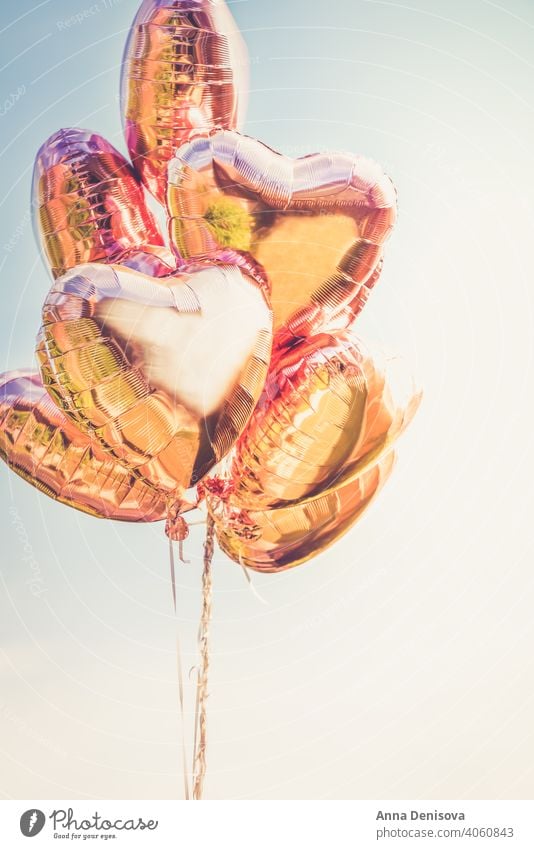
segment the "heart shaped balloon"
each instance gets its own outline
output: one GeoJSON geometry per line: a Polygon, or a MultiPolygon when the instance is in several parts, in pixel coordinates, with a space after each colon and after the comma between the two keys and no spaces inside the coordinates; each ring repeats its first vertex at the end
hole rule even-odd
{"type": "Polygon", "coordinates": [[[114,520],[150,522],[165,518],[167,509],[164,497],[107,454],[85,434],[76,428],[56,406],[44,388],[38,375],[27,371],[15,371],[0,375],[0,455],[15,472],[31,484],[54,499],[89,514],[114,520]]]}
{"type": "Polygon", "coordinates": [[[125,158],[102,136],[87,130],[69,128],[59,130],[42,145],[36,157],[33,174],[32,209],[35,235],[46,265],[50,268],[53,277],[57,277],[79,264],[89,262],[119,262],[124,265],[139,267],[154,276],[170,274],[175,268],[174,258],[164,244],[154,218],[146,205],[140,181],[125,158]]]}
{"type": "Polygon", "coordinates": [[[262,396],[247,427],[221,469],[221,474],[202,483],[221,548],[236,562],[259,571],[279,571],[301,564],[336,541],[356,522],[387,479],[394,465],[393,445],[415,414],[421,397],[402,361],[373,354],[355,337],[345,332],[292,340],[291,346],[277,346],[262,396]]]}
{"type": "Polygon", "coordinates": [[[161,282],[121,266],[81,265],[56,281],[45,301],[42,314],[44,346],[38,346],[44,382],[54,381],[57,397],[66,415],[128,468],[169,496],[194,484],[228,452],[244,428],[263,388],[270,354],[272,316],[263,289],[237,267],[222,265],[196,266],[161,282]]]}
{"type": "Polygon", "coordinates": [[[126,139],[132,160],[145,185],[160,202],[164,203],[167,180],[167,166],[177,147],[189,138],[193,129],[236,128],[242,123],[248,92],[248,58],[246,47],[224,0],[143,0],[133,22],[125,51],[122,69],[122,109],[126,139]]]}
{"type": "Polygon", "coordinates": [[[290,333],[302,335],[324,329],[332,319],[349,309],[343,324],[349,324],[362,308],[376,279],[384,243],[393,228],[396,216],[396,194],[393,184],[376,163],[362,157],[343,154],[315,154],[294,160],[275,152],[258,141],[226,130],[210,136],[200,135],[180,148],[169,166],[169,183],[167,197],[170,236],[179,257],[207,257],[219,246],[249,253],[264,268],[271,285],[275,329],[287,324],[290,333]]]}
{"type": "Polygon", "coordinates": [[[349,482],[286,506],[270,509],[246,509],[237,507],[233,500],[223,501],[213,496],[208,496],[208,509],[213,518],[220,547],[232,560],[255,571],[270,572],[284,571],[300,564],[319,554],[343,536],[360,518],[387,480],[393,468],[395,458],[394,451],[390,452],[349,482]]]}
{"type": "Polygon", "coordinates": [[[228,472],[238,504],[244,508],[275,507],[332,489],[363,471],[388,450],[413,417],[420,400],[420,394],[402,360],[388,358],[370,350],[363,342],[348,332],[307,337],[275,352],[262,396],[245,431],[232,451],[228,472]]]}

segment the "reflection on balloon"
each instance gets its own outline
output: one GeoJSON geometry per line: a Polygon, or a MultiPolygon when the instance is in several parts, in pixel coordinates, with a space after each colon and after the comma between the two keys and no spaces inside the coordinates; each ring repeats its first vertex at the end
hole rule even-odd
{"type": "Polygon", "coordinates": [[[35,234],[46,264],[50,267],[53,277],[57,277],[80,263],[97,261],[139,265],[145,255],[144,268],[155,277],[171,273],[176,265],[171,253],[166,249],[153,216],[146,206],[143,190],[131,167],[120,153],[102,137],[89,131],[71,128],[59,130],[43,144],[37,155],[34,167],[32,208],[35,234]]]}
{"type": "Polygon", "coordinates": [[[262,396],[246,429],[215,477],[206,479],[202,485],[222,549],[238,563],[263,571],[286,569],[310,559],[345,533],[356,521],[390,475],[393,464],[393,445],[415,414],[421,397],[401,360],[371,354],[366,345],[346,332],[300,339],[275,352],[262,396]]]}
{"type": "Polygon", "coordinates": [[[376,463],[349,482],[289,505],[271,509],[248,509],[237,507],[232,498],[228,502],[208,494],[208,508],[214,519],[218,542],[222,550],[235,562],[257,571],[270,572],[284,571],[303,563],[316,556],[335,542],[355,524],[380,490],[392,471],[395,453],[391,451],[376,463]]]}
{"type": "Polygon", "coordinates": [[[124,56],[122,71],[122,112],[127,143],[134,166],[141,175],[146,186],[161,203],[165,201],[167,166],[176,148],[189,139],[193,130],[234,129],[242,124],[248,93],[248,58],[246,47],[224,0],[144,0],[132,24],[124,56]]]}
{"type": "Polygon", "coordinates": [[[234,266],[219,265],[197,266],[160,282],[122,266],[81,265],[55,282],[44,303],[42,336],[37,345],[43,380],[53,391],[65,414],[120,461],[161,491],[174,496],[199,481],[230,449],[245,427],[264,385],[270,353],[272,316],[263,289],[234,266]]]}
{"type": "Polygon", "coordinates": [[[38,375],[27,371],[13,371],[0,376],[0,456],[18,475],[55,500],[97,517],[134,522],[151,522],[166,518],[166,505],[162,495],[142,481],[107,454],[93,441],[70,422],[56,406],[44,388],[38,375]]]}
{"type": "Polygon", "coordinates": [[[315,154],[294,160],[273,151],[257,140],[227,131],[196,137],[180,148],[169,166],[168,204],[170,237],[178,257],[207,257],[219,246],[245,252],[263,267],[271,284],[275,331],[284,324],[292,335],[307,335],[324,329],[347,326],[362,309],[376,280],[384,244],[394,226],[396,215],[396,194],[393,184],[377,164],[363,157],[344,154],[315,154]]]}
{"type": "MultiPolygon", "coordinates": [[[[349,331],[381,276],[384,246],[396,221],[396,191],[378,164],[362,156],[329,152],[292,159],[239,132],[248,92],[248,62],[245,46],[224,0],[143,0],[130,28],[122,65],[121,108],[127,145],[134,167],[99,134],[79,129],[60,129],[40,148],[34,165],[32,215],[38,245],[55,281],[44,302],[36,347],[39,375],[24,370],[0,375],[0,455],[12,470],[50,498],[97,517],[135,522],[165,521],[174,612],[177,608],[175,554],[184,560],[183,546],[190,529],[184,513],[203,506],[209,511],[205,523],[192,766],[192,799],[201,800],[206,769],[209,632],[212,603],[212,568],[215,540],[234,562],[254,570],[277,573],[306,562],[333,544],[357,522],[392,472],[396,440],[413,417],[421,397],[399,361],[377,356],[349,331]],[[167,248],[147,202],[146,190],[165,207],[171,250],[167,248]]],[[[181,735],[185,798],[190,799],[185,734],[181,735]]],[[[181,719],[185,722],[181,657],[177,639],[181,719]]]]}
{"type": "Polygon", "coordinates": [[[293,160],[236,131],[242,118],[249,84],[246,50],[224,0],[143,0],[130,30],[122,68],[122,106],[126,137],[135,168],[104,138],[87,130],[61,129],[40,148],[33,172],[33,227],[56,282],[45,300],[36,351],[41,377],[19,372],[4,377],[2,451],[14,469],[53,497],[97,515],[134,520],[166,518],[170,537],[182,540],[186,534],[184,490],[200,482],[223,549],[239,562],[265,570],[295,566],[329,545],[357,519],[392,470],[394,442],[415,414],[420,397],[398,361],[380,358],[348,331],[381,275],[384,245],[396,221],[396,191],[380,167],[365,157],[338,153],[314,154],[293,160]],[[145,201],[144,187],[167,206],[170,252],[145,201]],[[218,475],[205,479],[218,463],[218,475]]]}
{"type": "Polygon", "coordinates": [[[294,341],[293,345],[275,352],[263,393],[248,426],[235,447],[229,463],[229,475],[235,487],[235,496],[241,506],[254,508],[279,506],[286,502],[299,500],[337,485],[358,473],[388,449],[411,420],[419,403],[420,395],[402,361],[371,353],[361,340],[346,332],[335,335],[325,334],[294,341]]]}
{"type": "Polygon", "coordinates": [[[163,278],[172,275],[176,270],[176,266],[173,255],[166,247],[162,247],[149,245],[143,245],[142,247],[130,249],[121,255],[120,260],[117,264],[143,273],[154,278],[163,278]]]}

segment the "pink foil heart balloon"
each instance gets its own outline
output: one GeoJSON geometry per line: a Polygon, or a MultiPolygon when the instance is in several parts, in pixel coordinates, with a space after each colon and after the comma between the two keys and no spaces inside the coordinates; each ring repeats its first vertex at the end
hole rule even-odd
{"type": "Polygon", "coordinates": [[[150,522],[164,519],[167,511],[164,497],[100,448],[98,444],[74,425],[58,408],[42,385],[39,375],[26,371],[13,371],[0,376],[0,455],[13,471],[41,491],[58,501],[94,516],[123,521],[150,522]]]}
{"type": "Polygon", "coordinates": [[[68,128],[59,130],[41,146],[34,164],[32,210],[35,235],[46,265],[50,268],[53,277],[57,277],[79,264],[94,261],[110,263],[114,262],[142,269],[154,276],[168,275],[176,268],[171,252],[166,248],[153,216],[146,205],[142,186],[127,160],[102,136],[87,130],[68,128]]]}

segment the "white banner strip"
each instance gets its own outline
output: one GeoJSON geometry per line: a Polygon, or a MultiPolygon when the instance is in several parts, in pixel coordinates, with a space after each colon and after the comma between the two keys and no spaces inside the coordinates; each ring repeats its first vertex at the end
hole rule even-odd
{"type": "Polygon", "coordinates": [[[35,837],[35,847],[61,846],[60,840],[86,845],[102,845],[103,841],[112,846],[181,847],[199,849],[230,846],[234,849],[323,849],[351,847],[358,849],[401,847],[416,849],[475,846],[530,849],[534,848],[534,803],[530,801],[379,801],[218,801],[198,803],[142,800],[138,801],[111,800],[91,801],[10,800],[0,802],[0,845],[7,847],[29,846],[28,839],[35,837]]]}

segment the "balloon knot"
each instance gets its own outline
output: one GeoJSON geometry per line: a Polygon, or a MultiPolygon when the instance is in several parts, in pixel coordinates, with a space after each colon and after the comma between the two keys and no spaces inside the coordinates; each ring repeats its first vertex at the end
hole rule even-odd
{"type": "Polygon", "coordinates": [[[165,528],[166,535],[173,541],[182,542],[189,536],[189,528],[186,521],[180,513],[180,506],[179,502],[170,507],[168,511],[165,528]]]}
{"type": "Polygon", "coordinates": [[[204,500],[209,495],[215,496],[222,501],[227,501],[235,491],[235,487],[233,481],[228,480],[215,476],[216,477],[204,479],[197,487],[198,496],[200,501],[204,500]]]}
{"type": "Polygon", "coordinates": [[[228,527],[231,527],[235,534],[242,539],[249,541],[254,541],[259,539],[261,535],[261,529],[254,521],[248,512],[243,509],[231,511],[227,518],[228,527]]]}

